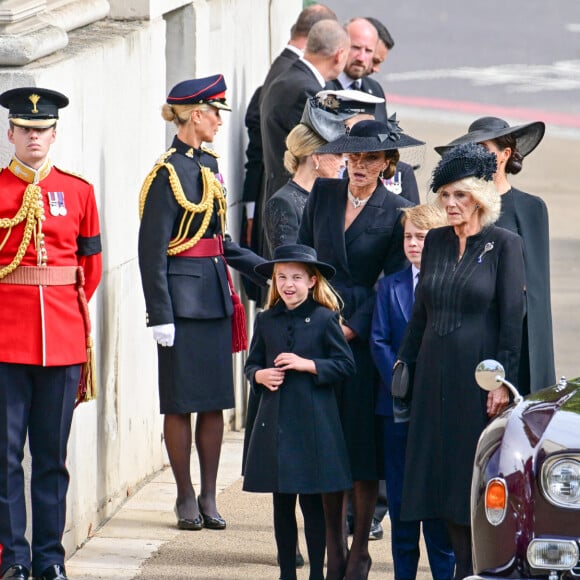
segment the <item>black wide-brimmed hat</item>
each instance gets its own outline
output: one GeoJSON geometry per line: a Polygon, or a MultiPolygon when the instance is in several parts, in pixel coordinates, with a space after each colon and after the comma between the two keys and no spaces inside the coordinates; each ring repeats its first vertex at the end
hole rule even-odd
{"type": "Polygon", "coordinates": [[[441,155],[453,147],[465,143],[480,143],[508,135],[513,135],[516,140],[516,146],[519,153],[524,157],[533,151],[543,138],[545,131],[545,124],[539,121],[517,126],[510,126],[505,120],[495,117],[483,117],[476,120],[469,126],[467,134],[457,138],[446,145],[435,147],[435,151],[441,155]]]}
{"type": "Polygon", "coordinates": [[[488,151],[483,147],[476,143],[464,143],[451,148],[443,154],[441,159],[433,171],[432,176],[431,187],[432,191],[436,192],[443,186],[471,176],[487,181],[491,181],[497,169],[497,160],[495,154],[488,151]]]}
{"type": "Polygon", "coordinates": [[[6,91],[0,95],[0,105],[9,109],[9,118],[14,125],[33,128],[46,128],[55,125],[57,121],[59,109],[68,106],[69,98],[59,92],[38,87],[22,87],[6,91]]]}
{"type": "Polygon", "coordinates": [[[275,250],[273,259],[255,266],[254,269],[257,273],[267,277],[271,277],[276,263],[282,263],[295,262],[310,265],[316,267],[325,278],[330,279],[335,275],[336,271],[334,267],[326,263],[318,261],[316,250],[308,246],[299,244],[288,244],[279,246],[275,250]]]}
{"type": "Polygon", "coordinates": [[[169,93],[166,100],[167,104],[176,105],[207,104],[219,109],[231,111],[230,106],[226,103],[225,95],[227,87],[222,73],[198,79],[192,79],[183,81],[174,86],[169,93]]]}
{"type": "Polygon", "coordinates": [[[318,92],[315,96],[308,99],[305,105],[300,123],[306,125],[327,142],[333,141],[346,133],[345,121],[359,114],[363,114],[375,116],[377,104],[384,103],[384,99],[358,90],[346,89],[344,90],[326,90],[318,92]]]}
{"type": "Polygon", "coordinates": [[[329,143],[320,147],[315,153],[329,153],[333,154],[396,150],[404,148],[417,147],[425,145],[423,141],[418,140],[402,132],[394,114],[385,122],[370,120],[360,121],[353,126],[348,133],[329,143]]]}

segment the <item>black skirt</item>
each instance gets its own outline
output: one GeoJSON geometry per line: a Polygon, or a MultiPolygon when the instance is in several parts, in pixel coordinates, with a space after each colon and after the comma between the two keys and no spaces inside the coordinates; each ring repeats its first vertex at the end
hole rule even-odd
{"type": "Polygon", "coordinates": [[[175,320],[176,333],[174,346],[170,348],[158,346],[158,361],[160,412],[164,414],[178,414],[228,409],[234,407],[231,331],[231,318],[214,319],[188,319],[180,318],[175,320]]]}

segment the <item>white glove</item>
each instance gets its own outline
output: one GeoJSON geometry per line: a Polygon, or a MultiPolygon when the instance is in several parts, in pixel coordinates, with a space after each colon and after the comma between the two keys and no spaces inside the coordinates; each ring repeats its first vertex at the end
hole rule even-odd
{"type": "Polygon", "coordinates": [[[153,333],[153,337],[160,346],[165,347],[172,347],[174,343],[175,333],[175,325],[172,323],[154,326],[152,327],[153,333]]]}

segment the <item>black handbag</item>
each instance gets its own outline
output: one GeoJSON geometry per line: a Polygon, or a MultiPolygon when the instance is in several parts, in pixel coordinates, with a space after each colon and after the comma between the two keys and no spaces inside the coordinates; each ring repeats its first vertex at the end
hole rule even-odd
{"type": "Polygon", "coordinates": [[[412,396],[414,363],[410,365],[402,361],[398,361],[393,368],[391,386],[391,393],[394,398],[400,399],[409,402],[412,396]]]}

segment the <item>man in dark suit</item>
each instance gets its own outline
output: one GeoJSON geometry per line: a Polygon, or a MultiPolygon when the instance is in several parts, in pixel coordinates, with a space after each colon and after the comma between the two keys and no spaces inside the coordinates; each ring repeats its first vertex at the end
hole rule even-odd
{"type": "Polygon", "coordinates": [[[377,19],[372,17],[364,17],[376,28],[378,35],[378,40],[373,57],[371,69],[367,71],[367,75],[379,73],[381,65],[386,59],[390,51],[394,46],[395,42],[389,31],[383,23],[377,19]]]}
{"type": "Polygon", "coordinates": [[[309,34],[305,54],[274,80],[265,94],[262,94],[262,101],[260,109],[262,140],[266,178],[266,194],[263,201],[266,202],[276,190],[287,182],[289,175],[284,168],[283,161],[285,149],[285,140],[288,134],[300,121],[307,98],[313,96],[323,88],[328,81],[335,79],[344,67],[349,49],[349,38],[345,29],[335,20],[322,20],[314,25],[309,34]]]}
{"type": "Polygon", "coordinates": [[[414,292],[418,279],[423,245],[428,229],[446,225],[445,213],[430,205],[421,205],[410,208],[403,208],[404,246],[405,254],[412,266],[383,278],[379,282],[370,336],[371,353],[381,379],[378,392],[376,414],[383,416],[384,438],[384,465],[391,526],[391,543],[394,566],[394,580],[404,580],[416,577],[419,558],[419,537],[422,524],[432,575],[435,580],[449,580],[453,577],[454,558],[445,523],[440,520],[402,521],[400,517],[408,426],[410,411],[409,404],[393,398],[390,393],[392,369],[412,311],[414,300],[414,292]]]}
{"type": "MultiPolygon", "coordinates": [[[[272,63],[262,86],[258,87],[254,93],[248,105],[245,117],[245,123],[248,134],[248,142],[246,153],[245,175],[242,193],[242,200],[244,208],[241,231],[241,244],[258,253],[262,253],[262,231],[260,213],[255,211],[255,207],[262,207],[261,200],[264,188],[264,170],[260,118],[260,106],[262,95],[267,93],[272,82],[302,56],[306,46],[308,34],[313,25],[322,20],[328,19],[336,20],[336,14],[329,8],[322,4],[314,4],[303,9],[291,29],[290,38],[287,45],[272,63]]],[[[249,299],[259,300],[260,290],[248,280],[244,279],[244,286],[249,299]]]]}
{"type": "MultiPolygon", "coordinates": [[[[242,201],[247,203],[256,202],[260,195],[262,187],[264,170],[260,123],[260,106],[262,95],[268,92],[270,84],[283,72],[302,56],[306,45],[308,34],[313,25],[321,20],[328,19],[336,20],[336,15],[331,9],[321,4],[314,4],[303,9],[291,29],[291,35],[287,45],[272,63],[262,86],[258,87],[254,93],[248,105],[245,117],[245,123],[248,133],[248,145],[246,151],[247,162],[245,166],[246,172],[243,188],[242,201]]],[[[247,234],[243,242],[251,246],[251,222],[248,223],[250,227],[245,230],[247,234]]],[[[249,220],[253,219],[253,206],[248,213],[249,220]]]]}
{"type": "MultiPolygon", "coordinates": [[[[373,66],[373,59],[379,39],[378,32],[374,25],[368,19],[356,17],[350,20],[346,26],[350,39],[350,48],[346,64],[343,71],[336,80],[329,84],[335,89],[353,89],[360,90],[385,99],[384,91],[378,82],[368,76],[373,66]]],[[[377,107],[376,120],[384,122],[387,116],[386,107],[377,107]]]]}
{"type": "MultiPolygon", "coordinates": [[[[344,70],[337,79],[329,83],[329,87],[339,90],[349,88],[353,88],[385,99],[385,104],[376,108],[375,119],[384,122],[387,118],[386,96],[382,87],[377,81],[369,76],[374,72],[378,72],[382,63],[386,59],[388,52],[394,45],[394,40],[385,26],[379,21],[373,18],[364,18],[358,17],[350,20],[346,26],[351,42],[349,54],[344,70]]],[[[416,180],[413,172],[414,167],[404,162],[399,162],[394,176],[384,184],[388,190],[415,203],[420,203],[419,193],[416,180]]]]}

